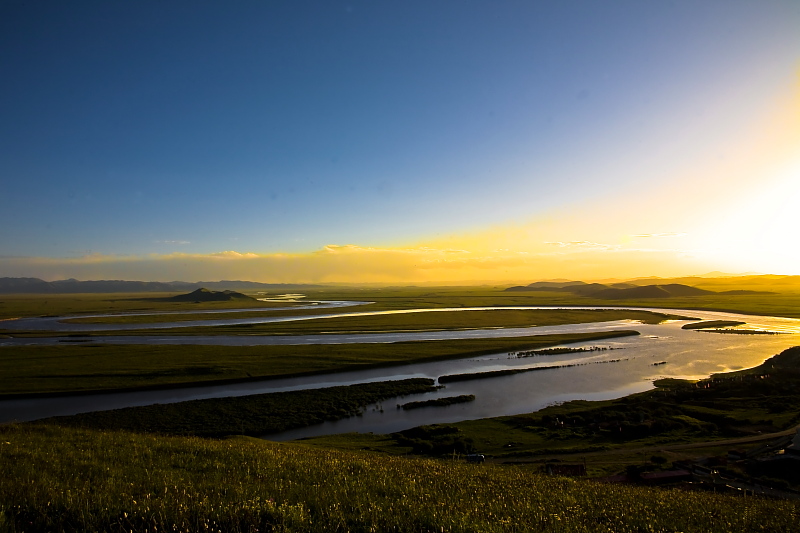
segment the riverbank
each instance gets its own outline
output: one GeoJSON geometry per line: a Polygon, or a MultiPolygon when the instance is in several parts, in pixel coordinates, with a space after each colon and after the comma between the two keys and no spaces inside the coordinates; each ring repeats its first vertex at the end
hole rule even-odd
{"type": "Polygon", "coordinates": [[[90,428],[100,430],[124,430],[139,433],[153,433],[169,435],[190,435],[202,437],[219,438],[234,435],[260,436],[360,415],[367,405],[414,394],[435,392],[437,388],[433,379],[418,378],[395,381],[361,384],[320,389],[250,395],[242,397],[216,398],[168,404],[160,404],[86,413],[62,417],[45,418],[35,423],[67,427],[90,428]]]}
{"type": "MultiPolygon", "coordinates": [[[[669,451],[671,446],[704,443],[705,448],[715,448],[732,439],[746,439],[788,430],[800,425],[800,413],[796,407],[800,402],[800,346],[786,350],[751,369],[714,375],[699,381],[672,379],[656,381],[654,390],[606,401],[570,401],[527,414],[418,427],[388,435],[348,434],[304,439],[307,444],[344,449],[370,449],[392,454],[415,453],[434,456],[452,452],[454,445],[462,452],[479,452],[496,461],[539,466],[554,459],[561,461],[586,462],[589,475],[599,476],[617,473],[629,465],[645,465],[657,470],[673,461],[689,457],[685,448],[682,454],[669,451]],[[652,455],[659,455],[661,464],[649,462],[652,455]],[[651,456],[641,457],[644,449],[650,449],[651,456]]],[[[800,478],[795,488],[800,489],[800,478]]]]}

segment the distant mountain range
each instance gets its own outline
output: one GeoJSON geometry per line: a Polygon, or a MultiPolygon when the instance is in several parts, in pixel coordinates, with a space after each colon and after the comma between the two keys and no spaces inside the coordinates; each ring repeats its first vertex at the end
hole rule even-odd
{"type": "Polygon", "coordinates": [[[16,278],[2,277],[0,281],[0,294],[21,293],[48,294],[73,293],[105,293],[128,292],[177,292],[190,291],[201,288],[221,290],[293,290],[320,287],[319,285],[303,284],[274,284],[243,281],[191,282],[174,281],[170,282],[153,282],[112,280],[82,281],[71,279],[48,282],[37,278],[16,278]]]}
{"type": "Polygon", "coordinates": [[[577,295],[599,299],[613,300],[624,299],[663,298],[695,296],[714,294],[732,295],[749,294],[771,294],[771,292],[746,290],[712,291],[678,283],[639,285],[628,282],[607,284],[595,283],[586,283],[581,281],[553,282],[537,282],[524,286],[515,286],[504,290],[512,292],[529,292],[533,291],[550,292],[565,292],[577,295]]]}

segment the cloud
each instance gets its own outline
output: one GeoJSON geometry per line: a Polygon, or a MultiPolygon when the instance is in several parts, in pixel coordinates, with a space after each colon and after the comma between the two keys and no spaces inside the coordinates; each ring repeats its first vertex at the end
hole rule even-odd
{"type": "Polygon", "coordinates": [[[545,244],[562,248],[567,248],[583,250],[594,250],[598,251],[605,250],[615,250],[620,248],[619,245],[613,245],[587,241],[571,241],[567,242],[557,241],[545,241],[545,244]]]}
{"type": "MultiPolygon", "coordinates": [[[[231,259],[249,259],[261,257],[257,254],[253,253],[241,253],[234,251],[224,251],[222,252],[208,254],[209,257],[231,259]]],[[[203,257],[201,256],[193,256],[196,257],[203,257]]]]}
{"type": "Polygon", "coordinates": [[[632,235],[633,238],[644,238],[665,237],[682,237],[688,234],[684,232],[667,232],[665,233],[652,233],[640,234],[632,235]]]}
{"type": "Polygon", "coordinates": [[[154,242],[158,244],[179,245],[187,245],[191,244],[191,242],[186,240],[159,240],[154,242]]]}

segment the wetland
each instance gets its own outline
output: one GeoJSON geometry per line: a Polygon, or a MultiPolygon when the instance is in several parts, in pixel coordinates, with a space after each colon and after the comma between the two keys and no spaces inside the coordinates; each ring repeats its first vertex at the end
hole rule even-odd
{"type": "MultiPolygon", "coordinates": [[[[67,315],[3,321],[6,338],[0,339],[2,377],[6,399],[0,402],[0,419],[24,420],[102,410],[227,397],[234,397],[420,378],[437,380],[444,388],[417,394],[407,400],[426,402],[454,396],[474,396],[476,401],[440,408],[407,410],[385,409],[376,401],[365,406],[362,414],[271,434],[272,439],[288,439],[352,431],[386,433],[421,425],[527,413],[555,403],[576,399],[608,399],[650,389],[654,380],[664,378],[701,378],[716,373],[756,366],[771,355],[797,343],[798,320],[693,309],[627,308],[608,306],[520,306],[518,296],[504,299],[501,306],[467,306],[478,299],[474,293],[467,299],[424,297],[425,307],[405,307],[399,298],[365,298],[362,291],[357,300],[277,299],[284,309],[206,309],[111,313],[84,312],[80,324],[67,315]],[[770,337],[708,336],[683,327],[703,321],[746,323],[742,326],[785,333],[770,337]],[[138,327],[138,335],[121,336],[114,332],[138,327]],[[82,333],[58,331],[63,326],[84,328],[82,333]],[[184,334],[162,334],[176,324],[184,334]],[[518,353],[537,353],[537,357],[519,357],[518,353]],[[454,375],[467,375],[473,378],[453,380],[454,375]],[[141,328],[158,327],[158,335],[141,328]],[[193,314],[205,315],[203,320],[191,320],[193,314]],[[331,313],[330,308],[351,308],[331,313]]],[[[405,304],[421,303],[421,297],[408,297],[405,304]]]]}

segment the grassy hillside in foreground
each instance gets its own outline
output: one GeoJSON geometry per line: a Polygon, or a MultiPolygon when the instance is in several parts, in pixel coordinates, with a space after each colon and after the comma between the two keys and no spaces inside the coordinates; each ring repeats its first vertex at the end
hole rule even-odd
{"type": "Polygon", "coordinates": [[[0,426],[0,532],[81,531],[289,531],[502,532],[517,531],[568,532],[723,532],[738,531],[791,532],[800,527],[800,503],[609,485],[544,476],[510,468],[317,449],[295,444],[278,444],[241,437],[219,441],[182,437],[165,437],[38,426],[20,427],[0,426]]]}

